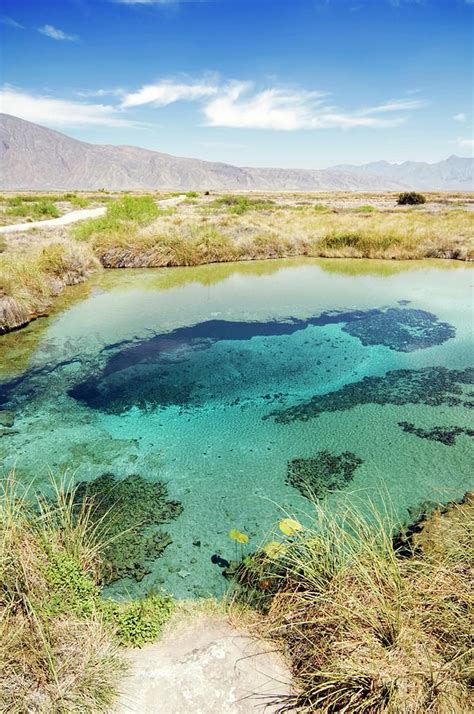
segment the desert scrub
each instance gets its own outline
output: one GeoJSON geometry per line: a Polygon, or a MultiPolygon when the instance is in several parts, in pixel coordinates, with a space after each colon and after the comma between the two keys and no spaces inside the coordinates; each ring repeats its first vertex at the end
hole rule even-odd
{"type": "Polygon", "coordinates": [[[424,195],[416,192],[405,192],[400,194],[399,195],[397,201],[397,205],[420,205],[426,203],[426,199],[424,195]]]}
{"type": "Polygon", "coordinates": [[[110,202],[105,216],[80,223],[73,229],[73,235],[77,240],[86,241],[97,235],[122,231],[133,234],[140,225],[150,222],[162,213],[152,196],[132,196],[126,195],[119,199],[110,202]]]}
{"type": "Polygon", "coordinates": [[[401,557],[394,545],[394,522],[384,509],[365,507],[364,514],[353,505],[338,504],[338,515],[332,515],[326,505],[315,505],[311,526],[305,529],[296,521],[284,518],[278,535],[240,569],[240,585],[248,600],[263,605],[266,632],[278,641],[290,659],[295,680],[295,693],[279,702],[282,710],[308,713],[344,711],[366,713],[381,712],[461,712],[471,710],[470,671],[473,657],[468,635],[472,630],[473,523],[472,500],[436,533],[436,547],[414,548],[409,557],[401,557]]]}
{"type": "Polygon", "coordinates": [[[56,714],[68,712],[109,712],[113,705],[125,667],[119,645],[140,646],[158,636],[175,606],[169,596],[153,593],[141,600],[118,602],[102,599],[99,579],[102,550],[108,536],[107,517],[98,522],[92,518],[94,511],[94,501],[82,500],[79,508],[74,497],[74,490],[58,486],[52,499],[30,498],[28,494],[20,495],[18,484],[10,477],[2,482],[0,490],[0,564],[2,575],[0,594],[1,625],[0,666],[1,673],[0,710],[11,712],[50,712],[56,714]]]}
{"type": "Polygon", "coordinates": [[[212,208],[227,208],[229,213],[233,214],[240,215],[249,211],[264,210],[274,207],[274,201],[267,199],[263,200],[259,198],[253,198],[246,196],[239,196],[227,195],[214,200],[210,205],[212,208]]]}
{"type": "Polygon", "coordinates": [[[25,199],[21,199],[15,198],[8,201],[9,206],[5,213],[10,216],[26,217],[39,220],[42,219],[59,217],[60,213],[55,204],[50,200],[42,200],[33,202],[25,201],[25,199]]]}
{"type": "Polygon", "coordinates": [[[88,248],[70,242],[68,243],[53,243],[40,250],[34,250],[27,253],[6,251],[0,255],[0,333],[19,327],[49,309],[54,299],[65,286],[83,282],[100,266],[88,248]]]}

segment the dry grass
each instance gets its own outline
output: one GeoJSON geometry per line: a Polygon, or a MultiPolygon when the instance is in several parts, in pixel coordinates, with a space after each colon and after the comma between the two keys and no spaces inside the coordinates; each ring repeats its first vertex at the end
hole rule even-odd
{"type": "Polygon", "coordinates": [[[265,632],[279,641],[291,662],[295,678],[296,690],[294,696],[279,702],[280,711],[319,712],[422,714],[429,712],[442,714],[472,711],[472,605],[474,507],[472,501],[453,508],[456,516],[449,521],[450,537],[437,542],[437,547],[418,550],[409,558],[398,557],[392,542],[393,523],[390,518],[371,515],[367,520],[350,507],[336,518],[321,507],[316,507],[314,527],[300,531],[290,538],[277,559],[258,554],[246,578],[264,590],[273,591],[265,621],[265,632]]]}
{"type": "Polygon", "coordinates": [[[193,212],[161,217],[145,228],[129,223],[111,231],[102,231],[93,238],[94,251],[105,267],[157,267],[296,256],[413,259],[428,257],[470,259],[474,258],[474,215],[468,211],[452,210],[436,214],[423,213],[416,210],[396,213],[373,211],[326,212],[306,207],[302,210],[280,209],[250,209],[239,215],[219,212],[200,217],[193,212]]]}
{"type": "Polygon", "coordinates": [[[100,265],[88,247],[69,242],[50,244],[41,249],[36,249],[26,252],[6,252],[0,255],[0,333],[19,327],[49,309],[55,296],[59,294],[65,286],[84,282],[100,265]]]}
{"type": "Polygon", "coordinates": [[[98,551],[88,521],[89,513],[86,507],[73,525],[70,518],[70,503],[61,496],[55,508],[44,505],[42,509],[34,511],[25,497],[19,497],[13,480],[9,479],[2,486],[0,497],[0,555],[1,577],[0,600],[0,711],[12,713],[62,714],[72,712],[105,712],[110,711],[124,667],[111,633],[94,607],[95,588],[94,577],[98,561],[98,551]]]}

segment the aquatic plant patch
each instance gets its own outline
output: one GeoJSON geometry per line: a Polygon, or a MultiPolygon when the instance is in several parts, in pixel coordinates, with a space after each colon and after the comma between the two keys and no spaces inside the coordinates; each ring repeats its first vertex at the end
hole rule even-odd
{"type": "Polygon", "coordinates": [[[420,438],[438,442],[450,446],[454,445],[458,436],[465,435],[474,438],[474,429],[467,428],[456,426],[436,426],[429,429],[425,429],[418,427],[414,424],[406,421],[402,421],[397,423],[404,432],[412,434],[420,438]]]}
{"type": "Polygon", "coordinates": [[[436,315],[424,310],[413,309],[389,308],[376,314],[372,313],[350,322],[344,326],[343,330],[356,337],[365,345],[381,344],[398,351],[405,352],[410,352],[420,349],[425,349],[442,343],[455,336],[455,329],[447,323],[439,321],[436,315]]]}
{"type": "Polygon", "coordinates": [[[322,498],[332,491],[344,489],[351,482],[355,470],[362,464],[362,460],[355,454],[347,451],[340,454],[334,454],[327,450],[316,452],[314,457],[293,459],[288,464],[286,482],[300,491],[303,496],[311,500],[322,498]]]}
{"type": "Polygon", "coordinates": [[[178,517],[183,508],[179,502],[169,500],[167,486],[159,481],[151,482],[138,475],[132,475],[118,481],[112,474],[104,474],[90,483],[82,482],[78,484],[74,495],[75,501],[78,506],[86,499],[94,499],[93,519],[100,524],[107,518],[106,538],[109,544],[104,548],[102,573],[103,581],[107,584],[125,577],[130,577],[139,581],[150,572],[152,563],[172,541],[168,533],[156,527],[178,517]]]}
{"type": "Polygon", "coordinates": [[[270,414],[278,423],[287,423],[297,420],[306,421],[326,412],[344,411],[360,405],[371,404],[424,404],[432,406],[446,405],[472,407],[474,402],[470,396],[464,393],[464,386],[474,384],[474,368],[466,368],[462,370],[453,370],[443,367],[428,367],[417,370],[411,369],[394,370],[381,377],[376,376],[366,377],[357,382],[346,385],[339,390],[315,396],[308,401],[291,407],[277,410],[270,414]]]}

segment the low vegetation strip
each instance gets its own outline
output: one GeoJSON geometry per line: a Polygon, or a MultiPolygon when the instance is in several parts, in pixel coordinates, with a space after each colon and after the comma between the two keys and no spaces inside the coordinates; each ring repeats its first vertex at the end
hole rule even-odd
{"type": "MultiPolygon", "coordinates": [[[[122,268],[192,266],[213,263],[303,256],[337,258],[417,259],[428,257],[468,260],[474,259],[474,212],[461,207],[439,209],[434,203],[397,208],[394,199],[385,210],[363,203],[355,205],[353,197],[347,208],[334,208],[329,205],[289,196],[279,200],[265,196],[226,196],[215,198],[197,197],[192,193],[177,209],[177,205],[159,206],[152,195],[126,196],[109,201],[105,215],[76,225],[65,235],[45,239],[37,234],[19,250],[13,237],[0,246],[0,333],[17,328],[49,310],[55,297],[64,286],[83,281],[97,268],[122,268]]],[[[34,204],[23,196],[21,206],[34,204]]]]}

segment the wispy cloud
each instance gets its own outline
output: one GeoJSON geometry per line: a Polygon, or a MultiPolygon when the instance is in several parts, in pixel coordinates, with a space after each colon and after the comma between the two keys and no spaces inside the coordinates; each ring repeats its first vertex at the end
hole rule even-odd
{"type": "Polygon", "coordinates": [[[455,121],[463,123],[467,121],[467,115],[464,113],[458,113],[452,117],[455,121]]]}
{"type": "Polygon", "coordinates": [[[180,100],[184,100],[191,101],[211,96],[216,94],[218,90],[215,85],[203,83],[194,83],[190,84],[173,82],[172,80],[166,80],[155,84],[145,85],[135,92],[129,93],[124,96],[122,104],[123,107],[130,107],[151,104],[155,106],[165,106],[180,100]]]}
{"type": "Polygon", "coordinates": [[[7,26],[17,29],[25,29],[24,25],[23,25],[12,18],[7,16],[4,16],[0,18],[0,23],[7,26]]]}
{"type": "Polygon", "coordinates": [[[403,111],[415,110],[426,106],[426,102],[422,100],[393,99],[383,104],[367,108],[359,112],[360,114],[365,115],[403,111]]]}
{"type": "Polygon", "coordinates": [[[2,111],[36,123],[59,127],[75,127],[87,125],[92,126],[124,127],[134,125],[134,123],[124,116],[121,116],[120,108],[109,105],[81,102],[65,99],[61,99],[45,95],[36,95],[5,85],[0,91],[0,104],[2,111]]]}
{"type": "Polygon", "coordinates": [[[76,35],[69,34],[49,24],[45,24],[44,26],[38,28],[38,32],[58,41],[76,41],[80,38],[76,35]]]}
{"type": "MultiPolygon", "coordinates": [[[[275,88],[254,92],[252,82],[233,82],[216,97],[205,105],[204,112],[209,126],[216,126],[252,129],[266,129],[290,131],[302,129],[345,128],[360,127],[383,127],[396,126],[405,120],[404,116],[383,117],[375,116],[379,113],[399,112],[406,109],[408,104],[410,109],[415,108],[415,102],[392,101],[388,104],[357,111],[346,111],[330,105],[326,102],[326,94],[321,92],[275,88]]],[[[420,102],[416,102],[416,107],[421,106],[420,102]]]]}
{"type": "Polygon", "coordinates": [[[459,138],[457,143],[461,148],[465,148],[474,149],[474,139],[470,138],[471,139],[465,138],[459,138]]]}

